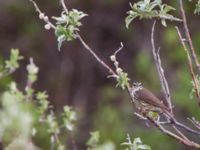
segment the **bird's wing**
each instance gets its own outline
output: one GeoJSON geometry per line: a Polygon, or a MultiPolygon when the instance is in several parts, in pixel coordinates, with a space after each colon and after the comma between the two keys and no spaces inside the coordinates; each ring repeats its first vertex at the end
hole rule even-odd
{"type": "Polygon", "coordinates": [[[168,111],[170,109],[162,103],[155,95],[148,90],[144,88],[138,91],[137,92],[139,99],[146,103],[160,108],[164,109],[168,111]]]}

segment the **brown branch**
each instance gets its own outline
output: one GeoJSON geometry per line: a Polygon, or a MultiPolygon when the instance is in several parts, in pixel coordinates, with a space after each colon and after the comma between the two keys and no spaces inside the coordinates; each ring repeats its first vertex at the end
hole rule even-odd
{"type": "Polygon", "coordinates": [[[164,74],[164,71],[161,64],[161,60],[159,54],[159,52],[156,53],[155,43],[154,38],[155,27],[156,21],[154,21],[152,29],[151,36],[152,51],[154,59],[158,73],[162,89],[162,90],[164,93],[165,98],[167,102],[168,106],[170,109],[171,113],[173,112],[172,108],[171,97],[167,81],[164,74]]]}
{"type": "MultiPolygon", "coordinates": [[[[85,49],[89,51],[92,55],[102,66],[106,68],[109,72],[110,74],[111,72],[112,76],[117,77],[117,73],[116,75],[115,71],[112,70],[111,67],[110,67],[102,60],[100,58],[94,51],[95,50],[93,50],[89,47],[90,46],[86,44],[86,43],[81,36],[77,33],[76,32],[76,36],[81,43],[85,48],[85,49]]],[[[68,10],[65,4],[64,0],[60,0],[63,8],[66,13],[68,13],[68,10]]]]}
{"type": "Polygon", "coordinates": [[[190,140],[177,128],[174,124],[173,126],[172,126],[181,137],[188,141],[190,140]]]}
{"type": "Polygon", "coordinates": [[[98,55],[91,49],[81,37],[77,32],[76,35],[77,33],[77,37],[81,43],[85,48],[85,49],[89,51],[98,62],[105,68],[110,72],[108,73],[110,73],[115,77],[119,76],[111,69],[112,68],[108,66],[104,61],[100,59],[98,55]]]}
{"type": "Polygon", "coordinates": [[[48,16],[45,16],[44,14],[39,8],[34,0],[28,0],[34,5],[36,12],[40,13],[39,14],[39,18],[43,20],[45,22],[51,26],[52,29],[53,27],[54,31],[56,27],[50,22],[48,16]],[[41,16],[41,17],[40,18],[40,16],[41,16]]]}
{"type": "Polygon", "coordinates": [[[173,123],[171,124],[174,124],[178,127],[184,129],[189,132],[197,135],[200,135],[200,132],[197,131],[192,129],[189,127],[179,122],[174,118],[173,119],[173,123]]]}
{"type": "Polygon", "coordinates": [[[200,145],[192,141],[190,141],[180,137],[177,135],[166,129],[161,125],[157,123],[154,119],[150,118],[147,114],[143,113],[143,114],[150,122],[156,126],[159,130],[167,135],[172,138],[183,144],[188,146],[192,148],[196,148],[196,149],[198,148],[199,150],[200,146],[200,145]]]}
{"type": "Polygon", "coordinates": [[[61,3],[64,11],[67,13],[65,14],[68,14],[68,10],[65,4],[64,0],[60,0],[61,3]]]}
{"type": "Polygon", "coordinates": [[[158,15],[159,20],[160,19],[163,19],[173,21],[179,22],[183,22],[183,20],[175,17],[171,17],[162,15],[158,15]]]}
{"type": "Polygon", "coordinates": [[[193,117],[192,119],[188,118],[188,120],[190,120],[195,127],[199,130],[200,130],[200,122],[198,121],[193,117]]]}
{"type": "Polygon", "coordinates": [[[182,36],[178,27],[176,27],[177,32],[179,36],[179,38],[184,49],[186,53],[188,61],[188,65],[190,70],[191,75],[194,85],[195,92],[198,102],[199,106],[200,104],[200,98],[199,89],[198,82],[195,75],[192,64],[192,60],[190,56],[189,52],[185,43],[184,44],[184,40],[182,36]]]}
{"type": "Polygon", "coordinates": [[[197,58],[197,56],[195,52],[195,51],[191,37],[188,26],[186,17],[185,12],[183,5],[183,1],[181,0],[179,0],[180,4],[180,8],[183,21],[183,24],[185,32],[186,37],[189,43],[190,50],[192,58],[192,60],[195,64],[198,70],[198,71],[200,75],[200,66],[199,62],[197,58]]]}

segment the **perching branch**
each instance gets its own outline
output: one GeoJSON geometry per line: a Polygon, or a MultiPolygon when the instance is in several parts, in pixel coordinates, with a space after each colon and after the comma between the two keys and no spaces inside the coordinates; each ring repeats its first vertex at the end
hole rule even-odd
{"type": "Polygon", "coordinates": [[[170,131],[166,129],[160,124],[157,123],[154,119],[150,118],[147,114],[143,114],[148,120],[162,132],[172,138],[183,144],[188,146],[192,148],[198,148],[199,150],[200,146],[200,145],[192,141],[187,140],[178,136],[170,131]]]}
{"type": "Polygon", "coordinates": [[[198,121],[193,117],[192,119],[188,118],[188,120],[190,120],[197,129],[200,130],[200,122],[198,121]]]}
{"type": "MultiPolygon", "coordinates": [[[[154,38],[155,27],[156,21],[153,23],[151,37],[152,50],[154,58],[154,59],[157,69],[159,76],[159,77],[163,91],[165,95],[165,97],[168,103],[168,105],[171,111],[171,113],[173,112],[172,110],[171,97],[168,84],[166,78],[165,78],[163,69],[161,63],[160,55],[159,54],[159,49],[157,53],[156,52],[154,38]]],[[[185,143],[188,143],[189,141],[189,140],[183,133],[176,128],[177,127],[179,127],[186,130],[187,131],[194,134],[200,135],[200,132],[196,131],[185,125],[179,122],[172,116],[172,118],[170,118],[172,121],[172,126],[184,140],[188,141],[188,142],[185,143]]],[[[166,134],[168,134],[167,132],[166,134]]]]}

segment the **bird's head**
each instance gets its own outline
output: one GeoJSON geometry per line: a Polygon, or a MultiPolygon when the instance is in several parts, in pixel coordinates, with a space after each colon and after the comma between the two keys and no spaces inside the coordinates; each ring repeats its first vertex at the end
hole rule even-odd
{"type": "Polygon", "coordinates": [[[134,93],[136,92],[142,89],[143,89],[142,84],[143,83],[138,82],[134,82],[131,90],[132,95],[136,94],[134,93]]]}
{"type": "Polygon", "coordinates": [[[134,82],[133,85],[134,88],[137,88],[142,87],[142,83],[138,82],[134,82]]]}

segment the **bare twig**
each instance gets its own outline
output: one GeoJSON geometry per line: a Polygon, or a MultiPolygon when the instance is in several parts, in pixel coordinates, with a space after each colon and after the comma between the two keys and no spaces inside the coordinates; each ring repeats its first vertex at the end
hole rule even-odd
{"type": "MultiPolygon", "coordinates": [[[[156,52],[154,38],[155,27],[156,21],[155,21],[152,28],[151,40],[153,56],[154,56],[154,60],[156,65],[160,80],[163,92],[164,92],[166,100],[167,100],[169,108],[170,108],[172,114],[173,111],[172,110],[171,98],[169,89],[167,81],[164,75],[164,73],[161,63],[160,55],[159,54],[159,49],[157,53],[156,52]]],[[[182,137],[186,140],[188,141],[188,138],[176,128],[176,126],[186,130],[187,131],[191,133],[193,133],[199,135],[200,135],[200,133],[199,132],[194,130],[187,126],[179,122],[172,116],[171,121],[172,119],[172,126],[178,133],[182,137]]]]}
{"type": "Polygon", "coordinates": [[[60,0],[61,3],[63,8],[66,13],[67,14],[68,14],[68,10],[65,4],[64,0],[60,0]]]}
{"type": "Polygon", "coordinates": [[[154,59],[158,73],[162,89],[162,90],[164,93],[165,98],[167,102],[168,106],[170,109],[171,113],[173,112],[172,107],[171,98],[169,89],[167,81],[164,74],[164,71],[161,64],[161,60],[159,55],[159,51],[156,53],[154,38],[155,27],[156,21],[154,21],[152,29],[151,37],[152,51],[154,59]]]}
{"type": "Polygon", "coordinates": [[[183,22],[183,20],[175,17],[170,17],[162,15],[159,15],[158,18],[172,21],[183,22]]]}
{"type": "Polygon", "coordinates": [[[116,50],[114,54],[115,56],[122,50],[124,46],[122,42],[120,43],[120,47],[116,50]]]}
{"type": "Polygon", "coordinates": [[[184,129],[189,132],[197,135],[200,135],[200,132],[197,131],[192,129],[189,127],[181,123],[176,120],[174,120],[174,124],[178,127],[184,129]]]}
{"type": "Polygon", "coordinates": [[[190,140],[177,128],[174,124],[173,126],[172,126],[181,137],[188,141],[190,140]]]}
{"type": "Polygon", "coordinates": [[[52,29],[53,27],[54,31],[56,27],[50,22],[48,17],[44,15],[44,13],[40,10],[35,1],[31,0],[29,0],[34,6],[36,11],[39,13],[39,18],[43,20],[45,22],[51,26],[52,29]]]}
{"type": "Polygon", "coordinates": [[[177,140],[179,142],[190,147],[195,148],[200,148],[200,145],[192,141],[186,140],[183,138],[182,138],[168,130],[165,129],[162,125],[158,124],[155,120],[151,118],[146,114],[143,113],[144,116],[152,123],[161,131],[170,137],[177,140]]]}
{"type": "Polygon", "coordinates": [[[190,120],[196,128],[200,130],[200,122],[198,121],[193,117],[192,119],[188,118],[188,120],[190,120]]]}
{"type": "Polygon", "coordinates": [[[140,114],[136,112],[133,113],[139,118],[143,120],[147,120],[147,118],[140,114]]]}
{"type": "Polygon", "coordinates": [[[198,71],[200,75],[200,65],[196,55],[195,51],[191,37],[188,26],[186,17],[184,8],[183,7],[183,1],[181,0],[179,0],[180,4],[180,8],[183,21],[184,28],[186,37],[189,43],[190,50],[192,58],[192,60],[195,64],[198,70],[198,71]]]}
{"type": "Polygon", "coordinates": [[[176,27],[177,32],[179,36],[179,38],[184,49],[187,55],[188,63],[188,64],[192,78],[194,85],[195,93],[199,104],[200,106],[200,98],[199,89],[198,82],[195,75],[192,64],[192,60],[190,56],[189,52],[185,43],[184,44],[184,40],[182,36],[178,27],[176,27]]]}
{"type": "Polygon", "coordinates": [[[77,37],[81,43],[85,48],[85,49],[89,51],[98,62],[109,71],[109,74],[110,72],[113,76],[117,77],[117,74],[111,69],[112,68],[108,66],[104,61],[100,59],[98,55],[91,49],[81,37],[77,32],[76,35],[77,33],[77,37]]]}
{"type": "MultiPolygon", "coordinates": [[[[117,74],[110,68],[112,67],[109,67],[103,60],[102,61],[98,55],[96,55],[96,54],[86,43],[78,33],[75,34],[78,36],[76,36],[84,47],[85,47],[85,49],[89,51],[98,62],[109,71],[109,74],[110,72],[112,76],[117,77],[117,74]]],[[[68,13],[68,10],[64,2],[64,0],[61,0],[61,3],[65,12],[68,13]]],[[[121,50],[121,49],[122,48],[118,49],[121,50]]],[[[123,48],[123,45],[122,46],[123,48]]]]}

